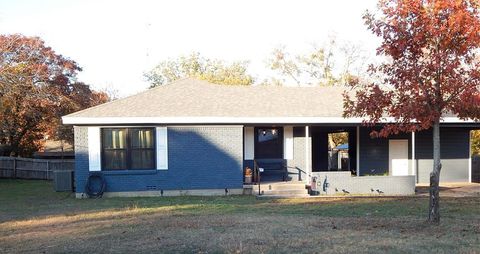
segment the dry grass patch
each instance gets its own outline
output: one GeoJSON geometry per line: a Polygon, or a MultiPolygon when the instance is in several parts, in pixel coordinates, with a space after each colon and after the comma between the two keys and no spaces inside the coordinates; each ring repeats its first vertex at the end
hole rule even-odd
{"type": "Polygon", "coordinates": [[[424,253],[476,253],[480,248],[480,198],[442,198],[443,220],[441,226],[432,226],[425,223],[427,198],[368,198],[354,199],[343,197],[336,199],[258,199],[243,196],[231,197],[124,198],[117,198],[93,200],[79,200],[52,191],[50,183],[42,182],[0,180],[0,253],[99,253],[123,253],[127,252],[142,253],[162,252],[191,253],[308,253],[315,252],[338,253],[403,253],[407,252],[424,253]]]}
{"type": "Polygon", "coordinates": [[[101,221],[93,220],[81,220],[75,223],[56,223],[46,224],[42,227],[26,227],[22,230],[11,232],[8,237],[1,237],[3,252],[36,252],[40,250],[50,253],[61,252],[107,252],[112,253],[133,252],[137,253],[166,252],[216,252],[229,253],[233,252],[262,253],[320,252],[343,253],[419,252],[430,253],[475,252],[478,248],[478,236],[480,229],[478,223],[467,226],[460,220],[447,220],[441,227],[433,227],[425,224],[423,219],[407,217],[393,218],[338,218],[314,216],[309,215],[300,217],[281,215],[230,214],[217,216],[207,215],[187,215],[165,214],[159,211],[154,213],[113,217],[101,221]],[[19,246],[19,242],[27,243],[19,246]]]}

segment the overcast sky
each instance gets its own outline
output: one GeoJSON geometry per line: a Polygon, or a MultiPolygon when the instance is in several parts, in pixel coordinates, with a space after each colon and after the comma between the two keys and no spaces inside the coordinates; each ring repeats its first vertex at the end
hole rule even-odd
{"type": "Polygon", "coordinates": [[[31,36],[39,36],[57,52],[78,62],[83,69],[79,76],[80,80],[90,84],[98,90],[109,86],[119,91],[122,97],[148,88],[142,74],[149,70],[159,61],[196,51],[207,57],[228,60],[249,60],[251,73],[259,78],[267,75],[265,62],[274,47],[285,45],[290,52],[303,52],[309,49],[313,43],[322,43],[333,33],[341,40],[349,40],[360,44],[373,55],[378,41],[366,28],[361,17],[366,9],[375,10],[377,0],[325,0],[309,1],[293,0],[289,1],[243,0],[228,1],[202,0],[150,1],[52,0],[39,1],[29,0],[0,0],[0,34],[19,33],[31,36]]]}

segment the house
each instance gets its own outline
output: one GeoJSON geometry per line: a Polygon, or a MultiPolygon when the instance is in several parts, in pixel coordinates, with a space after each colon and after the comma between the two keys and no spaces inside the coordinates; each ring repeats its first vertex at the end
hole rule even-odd
{"type": "Polygon", "coordinates": [[[33,158],[42,159],[74,159],[74,155],[73,146],[67,142],[63,142],[58,140],[55,140],[47,139],[43,147],[40,151],[34,152],[33,157],[33,158]]]}
{"type": "Polygon", "coordinates": [[[340,170],[349,169],[350,165],[349,164],[349,160],[348,156],[349,154],[348,143],[338,145],[329,151],[330,157],[330,162],[329,169],[335,169],[340,170]]]}
{"type": "MultiPolygon", "coordinates": [[[[83,196],[87,179],[92,172],[101,172],[106,180],[106,196],[156,195],[182,195],[240,194],[244,192],[244,168],[249,167],[260,175],[260,185],[272,189],[271,183],[286,181],[302,188],[313,181],[321,194],[380,194],[401,195],[414,193],[415,184],[428,182],[432,164],[432,132],[405,133],[387,138],[370,138],[371,128],[362,126],[362,118],[342,118],[344,87],[313,87],[223,86],[193,79],[182,79],[171,84],[162,86],[128,97],[83,110],[63,117],[63,124],[74,125],[75,135],[75,175],[77,197],[83,196]],[[342,132],[348,134],[348,168],[339,170],[328,170],[328,134],[342,132]]],[[[470,131],[480,127],[478,122],[461,120],[453,117],[444,117],[441,125],[442,163],[441,182],[471,182],[470,131]]]]}

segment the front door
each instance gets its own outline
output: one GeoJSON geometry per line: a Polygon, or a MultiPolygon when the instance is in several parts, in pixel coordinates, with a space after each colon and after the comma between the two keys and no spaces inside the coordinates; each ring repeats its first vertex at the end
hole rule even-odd
{"type": "Polygon", "coordinates": [[[408,175],[408,140],[389,140],[389,166],[390,174],[394,176],[401,176],[408,175]]]}
{"type": "Polygon", "coordinates": [[[255,127],[255,147],[254,145],[255,152],[255,159],[283,159],[283,127],[255,127]]]}

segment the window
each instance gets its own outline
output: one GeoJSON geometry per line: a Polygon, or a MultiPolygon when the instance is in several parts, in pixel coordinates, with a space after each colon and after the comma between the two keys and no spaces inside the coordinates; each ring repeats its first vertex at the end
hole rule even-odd
{"type": "Polygon", "coordinates": [[[255,159],[278,159],[283,158],[283,128],[270,128],[256,127],[255,130],[256,135],[255,140],[255,159]]]}
{"type": "Polygon", "coordinates": [[[116,170],[155,169],[155,135],[154,128],[104,128],[102,131],[102,170],[116,170]]]}
{"type": "Polygon", "coordinates": [[[258,142],[266,142],[272,140],[278,139],[278,129],[258,129],[258,142]]]}
{"type": "Polygon", "coordinates": [[[101,168],[108,170],[127,169],[127,148],[126,144],[127,140],[127,129],[103,129],[102,132],[103,141],[102,139],[103,149],[103,167],[101,168]]]}
{"type": "Polygon", "coordinates": [[[151,169],[155,168],[155,159],[154,140],[153,129],[130,129],[131,139],[131,167],[129,168],[136,169],[151,169]]]}

